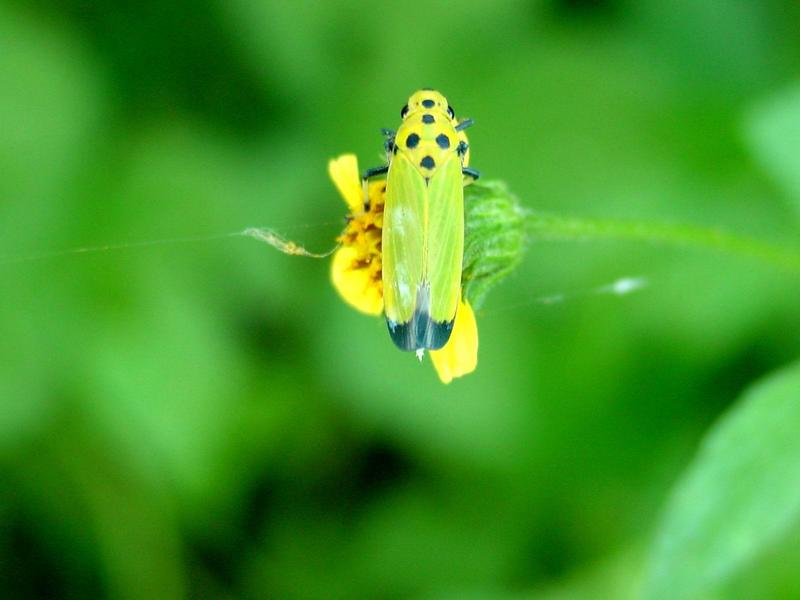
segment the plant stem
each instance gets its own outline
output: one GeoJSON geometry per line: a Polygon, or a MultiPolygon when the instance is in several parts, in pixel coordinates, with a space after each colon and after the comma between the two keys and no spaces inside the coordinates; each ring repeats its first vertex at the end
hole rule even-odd
{"type": "Polygon", "coordinates": [[[606,219],[579,219],[538,212],[530,212],[527,219],[529,239],[560,240],[598,240],[639,241],[680,246],[701,248],[754,259],[788,271],[800,272],[800,248],[773,243],[716,229],[693,225],[606,219]]]}

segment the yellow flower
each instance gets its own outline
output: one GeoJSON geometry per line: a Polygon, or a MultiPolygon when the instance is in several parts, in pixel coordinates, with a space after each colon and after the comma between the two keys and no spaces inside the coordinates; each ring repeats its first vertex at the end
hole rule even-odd
{"type": "MultiPolygon", "coordinates": [[[[329,174],[349,208],[348,225],[337,241],[342,245],[334,254],[331,269],[331,276],[334,287],[346,302],[361,312],[372,315],[380,315],[383,311],[383,295],[381,246],[384,202],[385,198],[385,181],[373,181],[368,186],[368,202],[365,206],[356,156],[346,153],[329,162],[329,174]]],[[[433,364],[442,382],[449,383],[452,379],[473,372],[477,365],[478,336],[475,316],[469,304],[463,299],[459,305],[452,333],[448,343],[440,350],[430,352],[433,364]]]]}
{"type": "Polygon", "coordinates": [[[343,155],[329,162],[329,174],[350,208],[347,227],[337,240],[341,246],[334,254],[331,273],[333,285],[346,302],[364,314],[378,315],[383,312],[381,247],[384,182],[374,182],[369,185],[369,206],[365,208],[356,157],[352,155],[343,155]]]}
{"type": "Polygon", "coordinates": [[[456,378],[470,373],[477,368],[478,334],[476,320],[472,309],[469,304],[461,299],[450,339],[442,349],[430,352],[433,364],[442,382],[446,384],[456,378]]]}

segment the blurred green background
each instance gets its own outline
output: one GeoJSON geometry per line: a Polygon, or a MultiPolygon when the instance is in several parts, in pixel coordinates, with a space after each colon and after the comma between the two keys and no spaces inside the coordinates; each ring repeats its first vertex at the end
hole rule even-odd
{"type": "MultiPolygon", "coordinates": [[[[341,228],[346,207],[326,175],[327,159],[344,152],[357,152],[362,168],[380,163],[381,127],[394,127],[408,94],[426,85],[443,91],[460,115],[473,117],[472,161],[488,179],[504,179],[527,207],[583,217],[635,218],[710,225],[779,242],[798,238],[791,191],[758,149],[760,111],[800,81],[800,6],[793,0],[584,0],[398,3],[336,2],[11,0],[0,5],[0,305],[0,591],[4,597],[457,599],[636,598],[654,530],[673,485],[693,457],[703,434],[752,381],[798,357],[800,328],[797,278],[745,260],[695,251],[616,243],[534,243],[515,275],[493,291],[478,317],[481,343],[478,371],[444,387],[431,367],[393,348],[382,321],[357,314],[340,301],[329,282],[329,262],[287,257],[244,237],[20,261],[8,259],[61,249],[233,232],[266,225],[312,249],[325,250],[341,228]],[[585,292],[623,276],[646,277],[648,288],[624,298],[585,292]],[[536,297],[567,293],[562,304],[542,305],[536,297]]],[[[800,558],[793,544],[778,545],[715,593],[736,598],[800,597],[800,558]]]]}

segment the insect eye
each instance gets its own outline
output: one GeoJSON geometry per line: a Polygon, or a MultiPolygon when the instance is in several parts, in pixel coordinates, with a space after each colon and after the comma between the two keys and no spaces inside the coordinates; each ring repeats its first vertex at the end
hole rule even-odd
{"type": "Polygon", "coordinates": [[[453,108],[449,106],[448,105],[447,111],[450,118],[453,119],[455,118],[455,114],[453,108]]]}
{"type": "Polygon", "coordinates": [[[401,110],[400,115],[403,120],[406,116],[409,110],[408,105],[405,105],[401,110]]]}

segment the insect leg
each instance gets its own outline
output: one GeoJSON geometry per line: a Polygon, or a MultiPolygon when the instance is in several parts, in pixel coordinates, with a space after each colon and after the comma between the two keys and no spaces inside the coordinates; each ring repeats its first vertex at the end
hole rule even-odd
{"type": "Polygon", "coordinates": [[[383,166],[371,168],[364,172],[362,177],[362,181],[366,181],[376,176],[382,175],[388,173],[388,164],[383,166]]]}
{"type": "Polygon", "coordinates": [[[465,119],[459,123],[455,126],[455,130],[460,132],[474,124],[474,120],[467,118],[469,119],[465,119]]]}
{"type": "Polygon", "coordinates": [[[362,185],[364,204],[365,211],[369,209],[368,180],[377,176],[386,174],[389,168],[388,165],[371,168],[364,172],[362,179],[362,185]]]}
{"type": "Polygon", "coordinates": [[[396,131],[386,128],[381,129],[382,134],[385,138],[384,143],[384,147],[387,157],[391,157],[394,147],[395,141],[396,131]]]}
{"type": "Polygon", "coordinates": [[[462,172],[463,176],[471,178],[471,180],[469,183],[476,181],[480,178],[480,172],[476,169],[469,167],[463,167],[462,172]]]}

